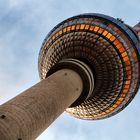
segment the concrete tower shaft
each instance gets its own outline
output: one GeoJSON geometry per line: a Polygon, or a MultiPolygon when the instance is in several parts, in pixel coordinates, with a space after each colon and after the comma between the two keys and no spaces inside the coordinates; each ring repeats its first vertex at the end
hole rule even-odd
{"type": "Polygon", "coordinates": [[[56,68],[59,69],[56,67],[51,70],[53,74],[52,74],[47,78],[30,88],[4,104],[0,106],[0,140],[33,140],[41,134],[59,115],[63,113],[63,111],[77,101],[85,100],[89,96],[93,90],[93,86],[94,80],[92,76],[92,73],[88,66],[82,62],[72,59],[66,60],[59,63],[58,66],[61,65],[61,69],[55,72],[56,68]],[[66,63],[70,65],[69,69],[64,68],[66,63]],[[88,93],[83,99],[83,91],[88,93]],[[86,86],[88,83],[89,87],[86,86]]]}
{"type": "Polygon", "coordinates": [[[83,85],[83,83],[81,77],[75,72],[71,70],[65,69],[64,69],[55,73],[46,79],[41,81],[39,83],[20,94],[18,96],[4,104],[0,106],[0,140],[33,140],[43,132],[59,115],[77,99],[80,95],[82,91],[83,85]]]}

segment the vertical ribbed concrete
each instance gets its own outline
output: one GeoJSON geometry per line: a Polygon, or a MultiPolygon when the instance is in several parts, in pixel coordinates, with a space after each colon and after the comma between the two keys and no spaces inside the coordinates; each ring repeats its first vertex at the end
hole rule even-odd
{"type": "Polygon", "coordinates": [[[65,69],[64,69],[55,73],[48,78],[44,80],[43,80],[29,89],[19,95],[6,103],[0,106],[0,140],[33,140],[41,134],[59,115],[77,99],[80,95],[82,91],[83,85],[82,81],[79,75],[75,72],[71,70],[65,69]]]}

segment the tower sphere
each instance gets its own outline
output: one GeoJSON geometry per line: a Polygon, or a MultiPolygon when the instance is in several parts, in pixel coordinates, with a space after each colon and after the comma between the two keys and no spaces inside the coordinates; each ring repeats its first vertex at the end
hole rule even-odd
{"type": "Polygon", "coordinates": [[[44,41],[41,48],[39,56],[39,61],[38,65],[40,78],[44,79],[48,76],[48,72],[56,65],[65,59],[76,59],[81,61],[87,64],[91,69],[94,76],[94,89],[91,95],[86,100],[82,102],[78,102],[77,105],[68,107],[66,111],[75,117],[83,119],[89,119],[93,120],[106,118],[114,115],[124,109],[128,105],[135,95],[138,89],[140,76],[139,71],[139,61],[140,45],[139,40],[137,36],[131,27],[125,24],[121,21],[105,15],[99,14],[83,14],[76,16],[72,17],[62,22],[53,28],[47,36],[44,41]]]}

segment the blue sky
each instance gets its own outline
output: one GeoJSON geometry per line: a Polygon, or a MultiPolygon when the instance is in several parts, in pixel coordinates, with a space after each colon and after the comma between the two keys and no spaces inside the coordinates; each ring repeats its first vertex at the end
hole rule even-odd
{"type": "MultiPolygon", "coordinates": [[[[140,21],[140,17],[139,15],[140,11],[139,0],[132,0],[134,1],[126,0],[72,0],[8,0],[0,0],[0,104],[1,104],[15,96],[21,92],[39,81],[37,66],[38,56],[39,50],[42,42],[45,37],[50,30],[57,24],[63,20],[67,18],[78,14],[85,13],[101,13],[112,16],[116,18],[122,18],[126,24],[133,26],[140,21]]],[[[91,121],[79,120],[72,117],[65,113],[62,114],[41,136],[36,139],[39,140],[78,140],[122,140],[140,140],[140,109],[140,97],[139,92],[135,98],[127,108],[123,111],[115,116],[108,119],[97,121],[91,121]]]]}

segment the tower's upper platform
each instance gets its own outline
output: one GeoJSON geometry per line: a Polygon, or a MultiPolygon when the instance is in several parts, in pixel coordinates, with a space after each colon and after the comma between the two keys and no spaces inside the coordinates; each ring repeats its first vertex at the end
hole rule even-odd
{"type": "Polygon", "coordinates": [[[126,25],[121,21],[105,15],[99,14],[82,14],[77,16],[72,17],[62,22],[52,29],[45,39],[42,45],[39,56],[39,72],[41,79],[45,79],[49,70],[56,64],[62,60],[68,58],[72,58],[80,60],[86,63],[92,70],[95,80],[95,85],[93,93],[88,99],[76,106],[72,106],[66,110],[68,112],[74,116],[83,119],[100,119],[108,117],[113,115],[117,113],[127,106],[133,98],[138,90],[140,74],[139,71],[139,63],[140,43],[138,38],[133,29],[126,25]]]}

